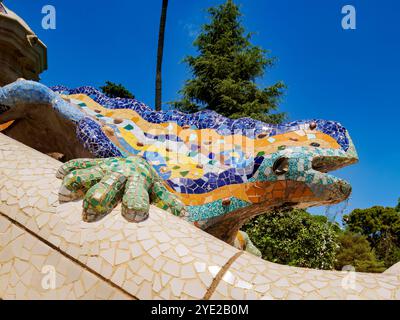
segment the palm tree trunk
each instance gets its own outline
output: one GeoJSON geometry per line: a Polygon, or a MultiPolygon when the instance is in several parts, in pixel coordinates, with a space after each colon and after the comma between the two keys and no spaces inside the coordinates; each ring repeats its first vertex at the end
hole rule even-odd
{"type": "Polygon", "coordinates": [[[162,80],[162,75],[161,77],[162,67],[163,52],[164,44],[164,38],[166,23],[167,10],[168,4],[168,0],[162,0],[162,10],[161,14],[160,23],[158,43],[157,61],[156,78],[156,90],[155,105],[156,111],[161,111],[161,106],[162,86],[161,84],[162,80]]]}

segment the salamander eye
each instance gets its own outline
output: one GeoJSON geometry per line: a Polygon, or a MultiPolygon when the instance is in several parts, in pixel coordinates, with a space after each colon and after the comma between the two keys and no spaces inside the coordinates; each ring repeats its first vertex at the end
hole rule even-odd
{"type": "Polygon", "coordinates": [[[288,172],[289,168],[289,163],[288,158],[284,157],[280,157],[282,158],[278,158],[274,163],[272,168],[273,172],[277,175],[282,175],[288,172]]]}
{"type": "Polygon", "coordinates": [[[310,146],[315,147],[320,147],[320,144],[315,142],[312,142],[310,145],[310,146]]]}

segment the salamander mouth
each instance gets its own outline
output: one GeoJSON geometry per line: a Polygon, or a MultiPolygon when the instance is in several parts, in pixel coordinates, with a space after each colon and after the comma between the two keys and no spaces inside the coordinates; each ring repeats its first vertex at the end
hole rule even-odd
{"type": "Polygon", "coordinates": [[[318,186],[314,186],[310,187],[315,190],[313,191],[320,196],[322,200],[319,205],[325,205],[336,204],[348,199],[351,194],[352,188],[350,184],[346,181],[329,174],[328,173],[332,171],[337,170],[344,167],[352,164],[358,161],[358,159],[354,157],[326,156],[315,156],[312,161],[312,169],[321,173],[326,177],[334,181],[333,183],[329,183],[324,185],[320,190],[318,186]]]}
{"type": "Polygon", "coordinates": [[[354,157],[350,157],[330,156],[317,156],[313,158],[312,163],[312,169],[320,172],[325,173],[337,170],[346,166],[356,163],[358,159],[354,157]]]}

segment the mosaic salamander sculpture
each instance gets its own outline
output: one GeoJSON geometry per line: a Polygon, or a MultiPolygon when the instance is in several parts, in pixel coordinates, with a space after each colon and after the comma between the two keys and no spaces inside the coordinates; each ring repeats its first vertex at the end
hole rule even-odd
{"type": "Polygon", "coordinates": [[[60,169],[58,175],[64,179],[63,186],[60,191],[60,200],[66,201],[84,197],[84,220],[91,221],[99,219],[115,207],[122,198],[122,213],[129,221],[141,221],[147,217],[150,202],[181,217],[228,243],[246,246],[246,235],[237,233],[242,225],[254,216],[283,208],[296,207],[302,208],[339,203],[349,197],[351,190],[349,183],[326,173],[357,162],[358,157],[351,139],[346,129],[338,122],[321,120],[298,121],[277,125],[268,124],[248,118],[232,120],[207,110],[192,114],[185,114],[175,110],[157,112],[137,100],[109,98],[90,86],[71,89],[61,86],[50,88],[36,82],[20,80],[0,89],[0,131],[44,153],[56,152],[63,154],[67,161],[60,169]]]}

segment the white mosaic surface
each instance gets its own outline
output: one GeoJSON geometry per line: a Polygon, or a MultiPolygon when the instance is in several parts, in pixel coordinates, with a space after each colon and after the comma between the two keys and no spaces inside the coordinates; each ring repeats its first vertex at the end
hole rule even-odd
{"type": "Polygon", "coordinates": [[[238,250],[209,235],[187,223],[155,207],[151,207],[150,218],[140,224],[129,223],[120,215],[120,206],[99,222],[87,223],[81,221],[81,201],[59,204],[57,194],[61,181],[55,178],[59,162],[0,134],[0,298],[5,299],[199,299],[210,296],[214,299],[400,299],[400,278],[398,274],[353,274],[288,267],[270,263],[246,253],[238,255],[238,250]],[[49,265],[56,269],[56,289],[42,289],[43,267],[49,265]],[[212,288],[213,282],[216,286],[215,292],[212,288]],[[229,267],[228,261],[233,262],[229,267]]]}
{"type": "Polygon", "coordinates": [[[258,259],[247,253],[243,253],[232,265],[224,276],[225,280],[220,282],[212,298],[217,299],[280,299],[335,299],[347,299],[351,300],[360,299],[400,299],[400,277],[396,275],[378,274],[354,273],[335,271],[329,271],[291,267],[277,264],[258,259]]]}

